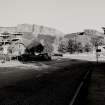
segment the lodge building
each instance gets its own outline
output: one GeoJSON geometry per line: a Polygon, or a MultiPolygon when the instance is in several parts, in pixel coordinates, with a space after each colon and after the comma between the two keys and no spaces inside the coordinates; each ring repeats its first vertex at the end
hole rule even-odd
{"type": "Polygon", "coordinates": [[[19,55],[24,53],[25,51],[25,47],[22,43],[22,33],[18,32],[14,33],[2,32],[4,33],[0,33],[0,55],[3,56],[1,55],[15,56],[19,56],[19,55]]]}

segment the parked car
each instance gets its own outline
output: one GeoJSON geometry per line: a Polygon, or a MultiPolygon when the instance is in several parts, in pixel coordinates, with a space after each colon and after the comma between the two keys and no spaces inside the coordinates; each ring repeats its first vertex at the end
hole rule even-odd
{"type": "Polygon", "coordinates": [[[41,53],[37,55],[25,54],[23,54],[17,58],[21,61],[47,61],[51,60],[51,56],[50,56],[46,53],[41,53]]]}

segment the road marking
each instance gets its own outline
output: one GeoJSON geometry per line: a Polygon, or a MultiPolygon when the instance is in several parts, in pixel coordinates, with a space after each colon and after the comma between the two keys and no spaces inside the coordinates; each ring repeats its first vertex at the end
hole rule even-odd
{"type": "Polygon", "coordinates": [[[76,98],[78,95],[80,91],[80,90],[82,87],[84,83],[84,81],[87,77],[90,71],[88,71],[84,77],[82,81],[78,87],[71,101],[69,105],[73,105],[76,99],[76,98]]]}

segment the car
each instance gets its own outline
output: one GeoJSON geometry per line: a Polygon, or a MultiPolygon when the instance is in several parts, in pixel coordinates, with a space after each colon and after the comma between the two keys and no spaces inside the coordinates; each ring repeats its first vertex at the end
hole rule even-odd
{"type": "Polygon", "coordinates": [[[18,57],[20,61],[47,61],[51,60],[51,56],[50,56],[46,53],[41,53],[36,55],[28,54],[22,54],[22,55],[18,57]]]}

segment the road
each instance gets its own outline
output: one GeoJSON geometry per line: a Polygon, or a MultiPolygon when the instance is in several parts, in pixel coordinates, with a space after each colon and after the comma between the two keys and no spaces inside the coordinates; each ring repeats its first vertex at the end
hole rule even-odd
{"type": "Polygon", "coordinates": [[[80,82],[83,78],[87,71],[92,69],[92,66],[90,62],[75,60],[64,59],[62,60],[46,62],[41,62],[27,63],[27,65],[34,65],[32,66],[27,66],[9,67],[1,67],[0,70],[0,105],[43,105],[68,105],[74,94],[80,82]]]}

